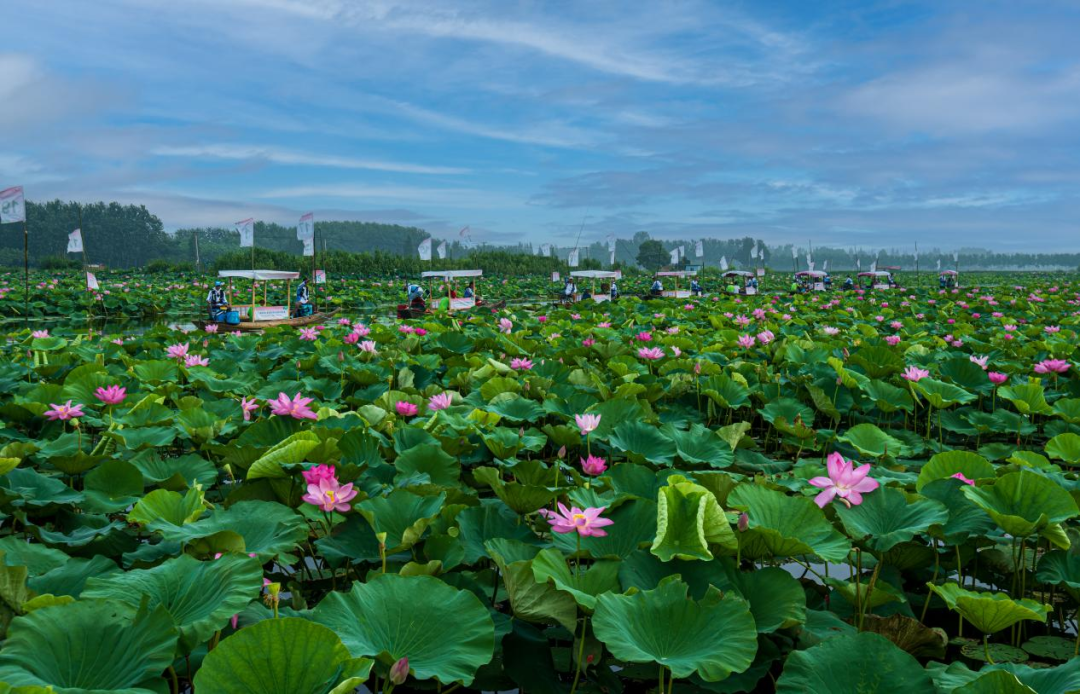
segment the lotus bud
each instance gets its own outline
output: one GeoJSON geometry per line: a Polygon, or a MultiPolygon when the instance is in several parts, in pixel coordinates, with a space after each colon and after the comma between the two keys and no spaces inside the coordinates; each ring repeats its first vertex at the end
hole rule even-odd
{"type": "Polygon", "coordinates": [[[339,350],[338,357],[339,362],[343,362],[345,359],[344,352],[339,350]]]}
{"type": "Polygon", "coordinates": [[[407,657],[401,657],[391,668],[389,674],[390,681],[394,686],[403,684],[407,679],[409,672],[409,663],[407,657]]]}
{"type": "Polygon", "coordinates": [[[737,527],[740,532],[746,532],[749,527],[749,519],[747,513],[744,512],[739,515],[737,523],[737,527]]]}
{"type": "Polygon", "coordinates": [[[381,532],[376,534],[377,539],[381,550],[385,550],[386,545],[385,544],[387,537],[387,532],[381,532]]]}
{"type": "Polygon", "coordinates": [[[558,450],[557,455],[557,459],[561,459],[565,458],[567,452],[565,444],[558,450]]]}

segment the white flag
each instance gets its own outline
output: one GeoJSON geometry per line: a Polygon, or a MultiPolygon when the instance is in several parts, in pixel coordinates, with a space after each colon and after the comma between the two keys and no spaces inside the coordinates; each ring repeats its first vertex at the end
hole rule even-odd
{"type": "Polygon", "coordinates": [[[4,190],[0,190],[0,223],[6,223],[25,222],[25,211],[24,192],[22,186],[16,186],[4,190]]]}
{"type": "Polygon", "coordinates": [[[700,258],[704,257],[703,241],[698,240],[695,245],[695,257],[700,258]]]}
{"type": "Polygon", "coordinates": [[[754,246],[753,246],[751,250],[750,256],[753,260],[758,258],[758,250],[756,245],[754,246]]]}
{"type": "Polygon", "coordinates": [[[579,249],[576,248],[569,252],[568,259],[568,265],[571,267],[578,267],[579,263],[579,249]]]}
{"type": "Polygon", "coordinates": [[[798,253],[796,247],[792,246],[791,252],[793,260],[796,260],[798,257],[798,253]]]}
{"type": "Polygon", "coordinates": [[[676,265],[678,262],[679,253],[679,249],[675,247],[670,253],[670,265],[676,265]]]}
{"type": "Polygon", "coordinates": [[[959,256],[958,252],[954,252],[953,257],[955,263],[958,263],[959,256]]]}
{"type": "Polygon", "coordinates": [[[614,265],[615,261],[615,254],[616,256],[615,250],[611,250],[610,253],[610,258],[609,263],[610,265],[614,265]]]}
{"type": "Polygon", "coordinates": [[[255,221],[252,217],[235,223],[235,227],[240,236],[240,247],[254,247],[254,225],[255,221]]]}
{"type": "Polygon", "coordinates": [[[99,285],[95,275],[91,272],[86,272],[86,282],[88,290],[99,290],[99,285]]]}
{"type": "Polygon", "coordinates": [[[721,260],[720,261],[720,267],[722,271],[727,271],[729,268],[728,261],[726,260],[726,256],[722,256],[721,260]]]}
{"type": "Polygon", "coordinates": [[[76,229],[70,233],[68,238],[67,253],[78,253],[84,251],[83,241],[80,229],[76,229]]]}
{"type": "Polygon", "coordinates": [[[447,251],[447,245],[446,241],[442,241],[436,248],[438,255],[440,259],[445,259],[447,251]]]}
{"type": "Polygon", "coordinates": [[[471,228],[467,225],[459,231],[459,238],[464,242],[471,242],[471,228]]]}
{"type": "Polygon", "coordinates": [[[856,259],[856,264],[857,270],[861,270],[861,260],[858,256],[856,259]]]}
{"type": "Polygon", "coordinates": [[[679,255],[679,257],[680,261],[686,257],[685,246],[683,245],[677,248],[679,255]]]}
{"type": "Polygon", "coordinates": [[[607,237],[607,243],[609,252],[614,252],[616,247],[616,240],[614,234],[609,234],[607,237]]]}
{"type": "Polygon", "coordinates": [[[936,268],[939,272],[941,269],[941,260],[939,257],[936,262],[936,268]]]}
{"type": "Polygon", "coordinates": [[[808,268],[811,272],[815,270],[815,265],[814,261],[809,261],[808,259],[808,268]]]}
{"type": "Polygon", "coordinates": [[[808,251],[806,254],[806,259],[808,266],[812,264],[813,262],[811,253],[808,251]]]}
{"type": "Polygon", "coordinates": [[[539,246],[541,256],[551,257],[551,251],[552,247],[551,244],[546,244],[546,243],[539,246]]]}
{"type": "Polygon", "coordinates": [[[314,243],[313,238],[304,238],[302,240],[304,248],[303,251],[303,256],[309,257],[314,256],[314,243]]]}
{"type": "Polygon", "coordinates": [[[828,261],[826,260],[824,261],[823,262],[822,271],[827,271],[827,265],[828,261]]]}
{"type": "Polygon", "coordinates": [[[420,243],[418,247],[419,258],[424,261],[430,261],[432,258],[432,239],[429,237],[420,243]]]}
{"type": "Polygon", "coordinates": [[[917,263],[919,259],[919,255],[917,246],[915,247],[914,256],[914,261],[917,263]]]}
{"type": "Polygon", "coordinates": [[[315,270],[315,284],[326,284],[326,274],[325,270],[315,270]]]}
{"type": "MultiPolygon", "coordinates": [[[[307,213],[301,217],[297,225],[297,239],[302,241],[314,239],[314,218],[313,213],[307,213]]],[[[307,245],[305,242],[305,255],[310,255],[307,251],[307,245]]]]}
{"type": "Polygon", "coordinates": [[[877,271],[877,262],[876,260],[871,264],[870,268],[870,272],[873,273],[877,271]]]}

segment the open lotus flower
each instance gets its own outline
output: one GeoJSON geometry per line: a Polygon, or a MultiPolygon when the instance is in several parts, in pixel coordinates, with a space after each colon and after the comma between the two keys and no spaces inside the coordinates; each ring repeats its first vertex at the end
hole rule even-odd
{"type": "Polygon", "coordinates": [[[31,333],[31,338],[49,338],[49,330],[36,330],[31,333]]]}
{"type": "Polygon", "coordinates": [[[350,510],[352,506],[348,503],[359,493],[353,487],[352,483],[341,485],[335,477],[321,479],[316,483],[309,483],[307,487],[307,493],[301,498],[306,502],[319,507],[322,511],[327,512],[337,511],[342,513],[350,510]]]}
{"type": "Polygon", "coordinates": [[[596,429],[601,421],[602,415],[596,414],[579,414],[575,416],[575,422],[579,429],[582,436],[586,436],[596,429]]]}
{"type": "Polygon", "coordinates": [[[930,375],[929,370],[921,369],[915,366],[908,366],[901,375],[903,378],[912,382],[917,382],[930,375]]]}
{"type": "Polygon", "coordinates": [[[1070,368],[1071,364],[1065,360],[1055,359],[1048,359],[1037,363],[1034,367],[1035,373],[1044,374],[1054,373],[1058,374],[1067,372],[1070,368]]]}
{"type": "Polygon", "coordinates": [[[588,454],[587,458],[580,459],[583,472],[588,475],[596,476],[602,474],[607,468],[606,459],[588,454]]]}
{"type": "Polygon", "coordinates": [[[755,342],[756,342],[755,337],[748,334],[742,334],[738,339],[738,344],[742,347],[748,349],[754,346],[755,342]]]}
{"type": "Polygon", "coordinates": [[[398,414],[402,416],[412,416],[416,415],[418,411],[418,406],[407,401],[397,401],[395,404],[395,409],[398,414]]]}
{"type": "Polygon", "coordinates": [[[989,357],[988,355],[978,356],[974,355],[970,355],[969,358],[970,361],[980,366],[983,370],[987,369],[989,357]]]}
{"type": "Polygon", "coordinates": [[[51,421],[65,421],[81,417],[85,414],[82,409],[83,405],[81,404],[72,405],[72,401],[68,400],[66,404],[60,405],[50,403],[50,408],[42,414],[51,421]]]}
{"type": "Polygon", "coordinates": [[[204,332],[211,334],[216,334],[219,328],[218,324],[214,323],[204,325],[204,332]]]}
{"type": "Polygon", "coordinates": [[[648,360],[658,360],[664,358],[664,353],[662,349],[658,347],[650,348],[643,348],[645,347],[639,349],[637,353],[639,357],[648,360]]]}
{"type": "Polygon", "coordinates": [[[966,477],[962,472],[958,472],[950,476],[954,479],[957,479],[964,483],[968,485],[975,486],[975,481],[966,477]]]}
{"type": "Polygon", "coordinates": [[[512,321],[506,318],[502,318],[499,322],[499,328],[502,333],[508,334],[512,331],[513,325],[512,321]]]}
{"type": "Polygon", "coordinates": [[[178,359],[184,359],[188,354],[189,346],[188,342],[183,344],[175,344],[168,347],[166,353],[168,357],[178,359]]]}
{"type": "Polygon", "coordinates": [[[267,404],[271,406],[271,414],[279,416],[288,416],[300,420],[307,419],[318,420],[317,414],[310,409],[309,405],[313,400],[313,398],[306,398],[297,393],[295,397],[291,399],[284,393],[280,392],[277,399],[269,400],[267,404]]]}
{"type": "Polygon", "coordinates": [[[568,533],[575,532],[584,537],[603,537],[608,534],[602,528],[611,525],[615,522],[600,515],[607,507],[588,507],[584,509],[572,506],[569,510],[561,501],[558,505],[558,512],[547,509],[541,509],[537,512],[545,517],[551,525],[553,531],[559,533],[568,533]]]}
{"type": "Polygon", "coordinates": [[[94,394],[96,398],[104,404],[112,406],[122,403],[126,397],[126,389],[118,385],[112,385],[106,388],[100,387],[95,390],[94,394]]]}
{"type": "Polygon", "coordinates": [[[534,365],[532,361],[526,358],[516,358],[511,360],[510,367],[514,370],[523,371],[532,369],[534,365]]]}
{"type": "Polygon", "coordinates": [[[302,328],[300,331],[299,339],[306,341],[315,341],[318,336],[318,331],[314,328],[302,328]]]}
{"type": "Polygon", "coordinates": [[[430,396],[428,403],[428,409],[431,411],[437,411],[446,409],[452,405],[452,397],[450,393],[444,393],[446,392],[430,396]]]}
{"type": "Polygon", "coordinates": [[[828,456],[827,461],[828,477],[819,476],[811,479],[808,483],[824,490],[813,499],[819,507],[823,508],[837,496],[848,507],[862,503],[862,494],[871,492],[880,486],[876,480],[867,477],[872,465],[865,464],[856,468],[839,453],[835,452],[828,456]]]}
{"type": "Polygon", "coordinates": [[[355,332],[349,332],[343,339],[344,343],[351,345],[357,343],[361,337],[359,333],[355,332]]]}
{"type": "Polygon", "coordinates": [[[260,406],[254,397],[249,400],[243,396],[241,399],[241,407],[243,415],[245,421],[250,421],[252,417],[252,413],[259,409],[260,406]]]}
{"type": "Polygon", "coordinates": [[[997,372],[988,372],[988,378],[993,384],[998,385],[1005,383],[1008,379],[1008,375],[1003,373],[997,372]]]}
{"type": "Polygon", "coordinates": [[[199,355],[190,354],[185,357],[185,367],[204,366],[209,366],[209,359],[199,355]]]}

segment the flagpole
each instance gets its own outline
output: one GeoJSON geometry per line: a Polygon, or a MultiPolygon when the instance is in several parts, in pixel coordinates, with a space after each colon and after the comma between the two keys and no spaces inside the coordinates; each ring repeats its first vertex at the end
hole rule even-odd
{"type": "Polygon", "coordinates": [[[24,320],[28,321],[29,317],[28,306],[29,291],[28,266],[28,223],[26,217],[24,205],[24,217],[23,221],[24,233],[24,320]]]}
{"type": "Polygon", "coordinates": [[[201,274],[201,265],[199,249],[198,240],[198,233],[197,229],[193,231],[196,260],[196,272],[201,274]]]}

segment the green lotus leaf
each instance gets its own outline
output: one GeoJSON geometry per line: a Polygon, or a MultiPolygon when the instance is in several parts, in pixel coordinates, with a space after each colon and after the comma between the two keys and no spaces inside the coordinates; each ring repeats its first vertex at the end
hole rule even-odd
{"type": "Polygon", "coordinates": [[[942,409],[958,404],[970,402],[976,399],[976,395],[955,385],[930,378],[924,378],[912,384],[916,391],[923,396],[932,407],[942,409]]]}
{"type": "Polygon", "coordinates": [[[376,657],[387,666],[406,656],[415,677],[422,680],[432,678],[443,684],[460,682],[467,687],[472,684],[477,669],[491,661],[495,643],[495,628],[487,609],[473,593],[453,588],[442,581],[428,576],[405,577],[392,574],[381,574],[367,583],[355,583],[349,593],[332,593],[322,600],[311,615],[313,620],[334,630],[354,657],[376,657]]]}
{"type": "Polygon", "coordinates": [[[657,534],[650,551],[665,562],[677,558],[687,560],[695,559],[708,560],[714,559],[708,545],[718,545],[734,552],[739,546],[723,510],[712,493],[704,487],[688,481],[683,477],[676,475],[668,478],[668,484],[659,491],[657,507],[657,534]]]}
{"type": "Polygon", "coordinates": [[[217,509],[204,519],[178,527],[167,528],[162,532],[165,539],[186,542],[207,537],[223,531],[233,532],[243,538],[244,552],[257,555],[262,563],[278,556],[292,553],[298,544],[308,536],[309,527],[301,516],[282,504],[266,501],[240,501],[225,509],[217,509]]]}
{"type": "Polygon", "coordinates": [[[421,496],[399,488],[384,497],[378,497],[366,500],[355,507],[377,533],[387,532],[386,553],[391,554],[409,549],[417,543],[439,512],[445,500],[445,493],[434,496],[421,496]]]}
{"type": "Polygon", "coordinates": [[[535,422],[546,414],[544,409],[535,402],[513,393],[505,393],[495,397],[489,402],[487,409],[498,414],[503,418],[515,422],[535,422]]]}
{"type": "Polygon", "coordinates": [[[976,481],[984,479],[995,479],[996,471],[992,464],[980,455],[967,451],[952,450],[939,453],[935,455],[921,468],[916,485],[916,490],[921,492],[924,486],[932,481],[951,477],[960,472],[968,479],[976,481]]]}
{"type": "Polygon", "coordinates": [[[782,557],[816,555],[830,562],[843,562],[851,549],[851,543],[829,523],[821,509],[809,498],[792,496],[759,485],[743,483],[728,496],[728,506],[747,512],[749,529],[737,536],[745,556],[769,556],[782,557]]]}
{"type": "Polygon", "coordinates": [[[402,479],[417,475],[427,475],[432,484],[445,487],[451,487],[456,484],[461,472],[461,466],[458,460],[444,452],[439,443],[414,446],[397,457],[394,465],[397,470],[397,479],[402,479]]]}
{"type": "Polygon", "coordinates": [[[730,445],[713,431],[695,423],[686,432],[666,424],[662,429],[662,433],[667,436],[675,443],[678,457],[691,464],[702,464],[719,469],[729,467],[733,461],[732,449],[730,445]]]}
{"type": "Polygon", "coordinates": [[[15,496],[12,505],[18,507],[25,506],[39,508],[54,504],[77,504],[83,500],[83,494],[72,489],[56,478],[43,475],[35,470],[26,468],[16,468],[0,478],[0,488],[15,496]]]}
{"type": "Polygon", "coordinates": [[[32,544],[14,536],[0,537],[0,553],[2,553],[2,563],[7,566],[26,566],[31,577],[42,575],[65,564],[70,558],[65,552],[39,544],[32,544]]]}
{"type": "Polygon", "coordinates": [[[184,525],[198,519],[207,508],[201,491],[193,488],[183,495],[176,492],[165,490],[156,490],[149,493],[138,502],[127,516],[129,522],[147,526],[151,530],[165,529],[184,525]]]}
{"type": "Polygon", "coordinates": [[[867,609],[872,610],[880,606],[891,603],[904,603],[908,600],[903,592],[887,582],[882,580],[875,581],[872,590],[869,581],[864,578],[857,582],[852,580],[844,580],[832,577],[823,577],[823,583],[833,589],[852,605],[860,604],[865,605],[867,609]]]}
{"type": "Polygon", "coordinates": [[[1035,690],[1025,685],[1013,674],[1002,670],[996,670],[984,674],[967,684],[952,690],[953,694],[1039,694],[1035,690]]]}
{"type": "Polygon", "coordinates": [[[150,569],[108,574],[88,579],[82,594],[82,598],[98,598],[138,605],[145,595],[151,607],[162,606],[169,612],[180,633],[180,647],[185,654],[205,642],[251,601],[257,598],[262,588],[263,573],[259,562],[247,557],[226,555],[216,560],[204,562],[183,554],[150,569]]]}
{"type": "Polygon", "coordinates": [[[499,567],[513,614],[517,619],[532,623],[547,624],[561,624],[569,633],[574,633],[577,628],[578,606],[574,596],[569,593],[558,589],[547,582],[538,582],[535,578],[531,557],[527,559],[519,559],[502,554],[503,548],[499,547],[498,540],[491,542],[491,555],[499,567]]]}
{"type": "MultiPolygon", "coordinates": [[[[1055,482],[1037,473],[1023,470],[1003,475],[991,485],[979,487],[965,485],[963,492],[971,501],[981,508],[1006,532],[1016,537],[1028,537],[1044,530],[1050,524],[1060,523],[1080,514],[1080,510],[1070,494],[1055,482]]],[[[1047,536],[1051,541],[1064,548],[1068,547],[1069,539],[1047,536]]]]}
{"type": "Polygon", "coordinates": [[[321,441],[316,433],[309,431],[301,431],[293,434],[270,448],[252,464],[247,473],[247,479],[272,478],[285,478],[290,475],[283,467],[287,465],[295,465],[308,460],[308,454],[320,445],[321,441]]]}
{"type": "Polygon", "coordinates": [[[656,465],[671,466],[677,451],[676,444],[655,428],[637,420],[629,420],[618,423],[614,428],[609,438],[611,445],[616,449],[626,454],[629,459],[635,462],[641,462],[646,461],[656,465]]]}
{"type": "Polygon", "coordinates": [[[51,686],[59,692],[122,692],[126,694],[156,694],[158,677],[172,664],[177,636],[170,617],[163,608],[139,612],[124,603],[113,603],[94,600],[40,608],[13,620],[0,654],[0,681],[16,686],[51,686]]]}
{"type": "Polygon", "coordinates": [[[860,349],[851,355],[849,362],[863,368],[869,378],[884,378],[902,371],[904,367],[903,357],[894,349],[879,345],[871,345],[860,349]]]}
{"type": "Polygon", "coordinates": [[[81,558],[71,558],[62,565],[36,577],[30,579],[27,584],[33,591],[39,594],[51,594],[57,596],[68,596],[79,598],[87,580],[92,577],[107,575],[121,571],[116,563],[106,557],[98,555],[89,559],[81,558]]]}
{"type": "Polygon", "coordinates": [[[103,513],[117,513],[126,509],[136,503],[142,495],[144,488],[144,480],[141,472],[132,464],[121,460],[109,459],[86,474],[84,489],[86,509],[103,513]]]}
{"type": "Polygon", "coordinates": [[[927,532],[932,525],[941,524],[947,521],[949,514],[945,506],[930,499],[918,498],[909,502],[905,494],[901,491],[892,487],[882,487],[874,492],[864,495],[862,504],[850,507],[837,506],[837,513],[851,538],[864,541],[866,546],[878,553],[887,551],[900,543],[911,540],[915,535],[927,532]]]}
{"type": "Polygon", "coordinates": [[[993,528],[996,523],[980,507],[976,505],[964,494],[963,489],[967,484],[957,479],[946,478],[934,480],[922,487],[920,495],[943,504],[948,512],[948,519],[944,523],[940,523],[929,529],[931,535],[954,545],[962,543],[971,538],[983,536],[993,528]]]}
{"type": "Polygon", "coordinates": [[[463,562],[471,564],[488,555],[487,542],[498,539],[510,539],[525,543],[537,543],[536,537],[525,524],[519,523],[519,517],[502,503],[490,503],[465,509],[457,515],[456,520],[460,531],[459,538],[464,551],[463,562]]]}
{"type": "Polygon", "coordinates": [[[667,578],[655,589],[628,595],[605,593],[599,596],[593,620],[594,633],[616,658],[629,663],[653,663],[667,667],[675,678],[685,678],[695,673],[707,682],[716,682],[750,667],[757,651],[757,630],[748,605],[743,599],[730,594],[723,595],[713,587],[700,602],[687,597],[688,586],[676,578],[667,578]]]}
{"type": "Polygon", "coordinates": [[[992,634],[1007,628],[1023,620],[1045,622],[1050,606],[1028,599],[1014,600],[1004,593],[980,592],[971,591],[961,588],[957,583],[947,583],[940,586],[928,582],[927,587],[944,600],[949,609],[956,611],[982,634],[992,634]]]}
{"type": "Polygon", "coordinates": [[[1012,403],[1019,413],[1024,415],[1039,414],[1051,414],[1053,411],[1047,402],[1045,396],[1045,391],[1042,385],[1030,382],[1023,384],[1001,386],[997,389],[998,396],[1012,403]]]}
{"type": "Polygon", "coordinates": [[[288,617],[279,619],[267,619],[245,628],[226,638],[206,656],[194,680],[195,690],[202,694],[345,694],[353,691],[368,678],[373,661],[366,659],[353,659],[337,634],[326,627],[304,619],[288,617]]]}
{"type": "Polygon", "coordinates": [[[536,582],[550,582],[558,589],[570,594],[581,607],[590,611],[595,608],[597,596],[602,593],[618,589],[618,580],[619,562],[611,560],[599,560],[583,570],[579,567],[573,568],[568,565],[562,553],[555,549],[546,549],[539,552],[532,561],[532,568],[536,582]]]}
{"type": "Polygon", "coordinates": [[[851,428],[843,435],[839,437],[840,441],[846,442],[855,448],[861,455],[876,458],[887,456],[895,458],[906,454],[907,449],[901,441],[890,436],[873,424],[867,423],[862,423],[851,428]]]}
{"type": "Polygon", "coordinates": [[[1051,585],[1061,585],[1076,599],[1080,599],[1080,555],[1069,553],[1062,550],[1053,550],[1043,555],[1039,560],[1036,577],[1039,582],[1051,585]]]}
{"type": "Polygon", "coordinates": [[[832,638],[804,651],[795,651],[790,654],[776,685],[776,694],[807,694],[811,692],[827,692],[831,694],[906,694],[935,691],[932,682],[917,660],[882,636],[871,633],[859,633],[832,638]]]}
{"type": "Polygon", "coordinates": [[[716,375],[704,380],[701,385],[701,393],[713,400],[719,407],[729,409],[738,409],[750,402],[750,391],[743,385],[725,375],[716,375]]]}
{"type": "Polygon", "coordinates": [[[186,455],[175,457],[161,457],[156,450],[150,449],[139,452],[128,461],[138,468],[142,474],[146,484],[176,491],[184,491],[199,484],[208,487],[217,482],[219,472],[213,463],[198,455],[186,455]]]}
{"type": "Polygon", "coordinates": [[[1053,407],[1055,414],[1071,424],[1080,424],[1080,398],[1063,398],[1054,402],[1053,407]]]}
{"type": "Polygon", "coordinates": [[[1050,458],[1060,460],[1070,465],[1076,465],[1080,464],[1080,435],[1070,432],[1066,432],[1055,436],[1048,441],[1045,447],[1045,451],[1050,458]]]}
{"type": "Polygon", "coordinates": [[[973,671],[961,662],[953,662],[947,665],[940,663],[930,663],[927,669],[940,690],[952,692],[990,673],[1001,671],[1012,675],[1026,686],[1040,694],[1071,694],[1080,688],[1080,660],[1073,658],[1061,666],[1034,668],[1023,664],[1003,663],[983,666],[980,671],[973,671]]]}

